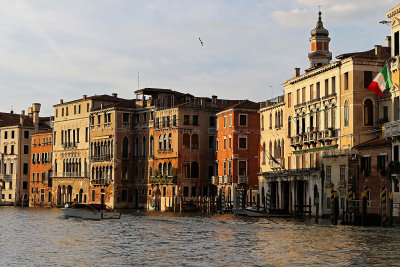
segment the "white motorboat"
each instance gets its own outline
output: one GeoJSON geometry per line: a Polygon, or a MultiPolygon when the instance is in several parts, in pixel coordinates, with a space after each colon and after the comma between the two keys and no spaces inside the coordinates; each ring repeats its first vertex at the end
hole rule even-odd
{"type": "Polygon", "coordinates": [[[119,219],[121,215],[119,212],[105,210],[101,210],[99,205],[93,204],[74,203],[70,204],[66,204],[64,208],[61,208],[65,216],[71,217],[75,217],[93,220],[110,219],[119,219]]]}

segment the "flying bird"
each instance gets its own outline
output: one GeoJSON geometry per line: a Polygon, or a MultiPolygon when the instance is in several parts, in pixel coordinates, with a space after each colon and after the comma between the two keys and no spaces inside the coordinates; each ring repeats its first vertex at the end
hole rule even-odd
{"type": "Polygon", "coordinates": [[[203,42],[199,36],[199,40],[202,46],[204,46],[203,43],[203,42]]]}

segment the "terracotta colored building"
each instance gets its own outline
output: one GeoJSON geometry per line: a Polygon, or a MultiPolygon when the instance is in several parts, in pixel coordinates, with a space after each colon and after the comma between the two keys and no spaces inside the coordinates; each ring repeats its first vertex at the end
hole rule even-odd
{"type": "Polygon", "coordinates": [[[35,134],[31,136],[31,146],[30,185],[29,206],[52,206],[52,167],[51,163],[52,159],[52,130],[48,130],[35,134]]]}
{"type": "Polygon", "coordinates": [[[212,182],[217,186],[218,191],[218,195],[225,195],[225,202],[234,202],[237,189],[244,189],[247,194],[247,202],[256,202],[258,185],[259,159],[258,157],[260,145],[260,129],[259,104],[246,100],[244,100],[216,114],[217,118],[216,155],[216,172],[212,182]]]}

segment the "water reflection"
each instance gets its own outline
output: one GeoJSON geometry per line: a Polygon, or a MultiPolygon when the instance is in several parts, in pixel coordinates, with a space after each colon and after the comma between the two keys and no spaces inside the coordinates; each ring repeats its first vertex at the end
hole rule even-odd
{"type": "Polygon", "coordinates": [[[347,226],[332,226],[323,223],[317,225],[307,221],[240,218],[230,215],[201,216],[194,214],[185,215],[168,213],[144,212],[134,212],[122,215],[120,220],[89,221],[64,217],[59,209],[53,209],[0,207],[0,229],[2,244],[2,252],[0,258],[1,265],[93,265],[101,264],[106,265],[159,265],[163,266],[180,265],[290,265],[294,264],[307,265],[364,265],[373,264],[384,265],[397,264],[400,258],[398,254],[400,242],[398,237],[400,232],[398,228],[362,228],[347,226]]]}

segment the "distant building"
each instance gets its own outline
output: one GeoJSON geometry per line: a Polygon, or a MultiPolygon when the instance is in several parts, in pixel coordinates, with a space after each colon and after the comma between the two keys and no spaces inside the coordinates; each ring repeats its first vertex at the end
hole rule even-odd
{"type": "Polygon", "coordinates": [[[50,117],[44,118],[39,117],[40,108],[41,104],[35,103],[28,110],[27,116],[24,111],[20,114],[8,113],[0,113],[0,147],[1,155],[0,164],[1,196],[1,201],[3,204],[22,205],[28,205],[30,168],[30,139],[31,135],[50,128],[50,117]]]}
{"type": "Polygon", "coordinates": [[[30,178],[31,176],[30,183],[29,206],[52,206],[53,199],[52,192],[52,140],[53,136],[52,134],[52,130],[48,130],[37,133],[31,136],[31,145],[30,178]]]}

